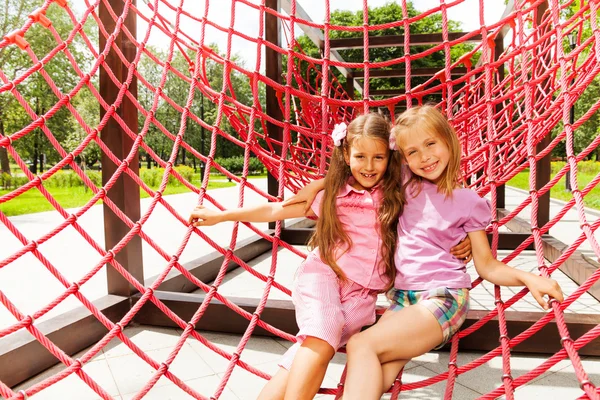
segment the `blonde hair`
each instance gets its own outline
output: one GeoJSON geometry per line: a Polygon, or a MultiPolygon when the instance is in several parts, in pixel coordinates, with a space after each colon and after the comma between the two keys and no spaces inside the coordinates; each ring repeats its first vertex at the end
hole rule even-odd
{"type": "MultiPolygon", "coordinates": [[[[347,135],[340,146],[334,147],[325,181],[325,189],[320,210],[323,217],[318,219],[315,233],[311,238],[309,244],[310,249],[318,247],[321,259],[325,264],[329,265],[340,279],[345,279],[345,275],[336,262],[336,257],[348,251],[352,246],[352,241],[344,230],[337,213],[336,200],[341,189],[345,186],[352,175],[344,156],[349,156],[352,145],[356,139],[362,139],[381,140],[389,149],[390,124],[382,115],[375,113],[369,113],[358,117],[351,122],[347,128],[347,135]],[[342,253],[333,250],[342,247],[342,253]]],[[[401,157],[399,152],[389,150],[389,156],[388,165],[381,182],[383,193],[383,198],[378,215],[382,243],[380,254],[385,263],[385,269],[382,274],[389,280],[388,289],[393,286],[396,271],[394,257],[397,239],[397,223],[405,203],[404,193],[401,189],[401,157]]]]}
{"type": "MultiPolygon", "coordinates": [[[[392,129],[392,133],[396,138],[397,143],[401,142],[402,135],[410,132],[419,131],[424,131],[434,133],[447,147],[450,154],[450,158],[446,168],[442,173],[437,183],[439,192],[445,194],[446,197],[451,197],[453,191],[458,185],[460,177],[461,150],[460,143],[454,129],[450,124],[446,117],[436,108],[430,105],[412,107],[398,116],[392,129]]],[[[417,193],[420,189],[420,185],[423,179],[422,177],[413,174],[407,185],[414,182],[418,184],[417,193]]]]}

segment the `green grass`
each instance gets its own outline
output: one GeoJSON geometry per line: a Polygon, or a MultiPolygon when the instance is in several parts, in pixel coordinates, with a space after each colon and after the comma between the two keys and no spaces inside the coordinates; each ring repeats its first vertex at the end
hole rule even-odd
{"type": "MultiPolygon", "coordinates": [[[[34,188],[7,202],[0,204],[0,209],[6,216],[13,216],[54,210],[54,208],[39,191],[37,188],[34,188]]],[[[82,206],[93,197],[92,191],[83,187],[79,186],[70,188],[48,188],[48,190],[54,198],[64,208],[72,208],[82,206]]],[[[182,185],[170,185],[166,187],[164,194],[169,195],[189,192],[189,189],[182,185]]],[[[208,189],[214,189],[235,186],[235,183],[223,182],[209,182],[208,189]]],[[[141,198],[146,198],[150,196],[140,188],[141,198]]],[[[10,192],[7,190],[0,190],[0,196],[10,192]]],[[[158,188],[152,188],[154,191],[158,188]]]]}
{"type": "MultiPolygon", "coordinates": [[[[551,188],[550,193],[551,198],[567,201],[571,200],[572,194],[565,190],[565,176],[551,188]]],[[[529,171],[523,171],[507,182],[507,185],[519,188],[525,190],[529,191],[529,171]]],[[[584,204],[588,207],[600,210],[600,186],[597,186],[590,191],[584,198],[584,204]]],[[[579,171],[577,174],[578,185],[581,190],[598,174],[579,171]]]]}

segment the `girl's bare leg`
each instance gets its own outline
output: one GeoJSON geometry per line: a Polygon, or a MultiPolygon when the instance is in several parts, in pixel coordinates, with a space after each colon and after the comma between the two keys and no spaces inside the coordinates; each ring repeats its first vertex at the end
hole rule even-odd
{"type": "Polygon", "coordinates": [[[280,368],[277,372],[267,383],[263,388],[258,397],[257,400],[283,400],[285,393],[289,376],[289,372],[285,368],[280,368]]]}
{"type": "Polygon", "coordinates": [[[438,322],[431,312],[426,308],[417,304],[404,308],[399,311],[388,311],[380,321],[368,329],[351,337],[346,347],[348,356],[347,365],[348,369],[344,393],[344,400],[361,399],[380,399],[382,393],[390,387],[400,369],[412,358],[423,354],[440,344],[443,338],[441,328],[438,322]]]}
{"type": "Polygon", "coordinates": [[[304,341],[295,355],[294,360],[290,369],[289,376],[285,393],[285,400],[290,400],[303,399],[312,400],[318,391],[324,378],[327,367],[329,362],[335,354],[335,350],[326,342],[320,339],[308,336],[304,341]]]}

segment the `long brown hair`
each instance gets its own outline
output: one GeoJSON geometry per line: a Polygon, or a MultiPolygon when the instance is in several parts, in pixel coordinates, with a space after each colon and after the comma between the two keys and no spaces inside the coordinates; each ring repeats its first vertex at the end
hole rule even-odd
{"type": "MultiPolygon", "coordinates": [[[[358,117],[349,124],[346,138],[342,140],[342,144],[335,147],[332,154],[328,171],[325,178],[325,190],[321,205],[321,212],[322,218],[318,218],[316,230],[309,243],[310,248],[318,247],[321,259],[324,263],[330,266],[340,279],[346,278],[342,270],[337,264],[336,260],[353,246],[350,238],[343,228],[337,213],[336,201],[339,192],[347,183],[352,174],[345,160],[345,155],[349,156],[352,144],[357,138],[383,141],[389,148],[390,124],[382,115],[375,113],[370,113],[358,117]]],[[[404,193],[401,189],[401,157],[399,152],[390,150],[387,169],[380,183],[383,191],[383,200],[379,209],[378,218],[382,243],[380,250],[380,255],[384,261],[385,269],[379,272],[389,280],[388,288],[393,286],[396,270],[394,260],[394,256],[397,240],[397,224],[405,203],[404,193]]]]}
{"type": "MultiPolygon", "coordinates": [[[[453,191],[458,185],[460,177],[461,150],[460,143],[454,129],[450,124],[446,117],[436,108],[430,105],[418,106],[408,109],[398,116],[392,129],[392,134],[395,135],[398,144],[401,140],[400,135],[408,132],[421,131],[425,131],[435,134],[447,147],[450,154],[450,158],[446,168],[442,173],[438,182],[438,191],[447,197],[451,197],[453,191]]],[[[423,178],[412,173],[412,176],[405,186],[409,187],[410,183],[414,182],[418,184],[417,193],[420,189],[420,185],[423,178]]]]}

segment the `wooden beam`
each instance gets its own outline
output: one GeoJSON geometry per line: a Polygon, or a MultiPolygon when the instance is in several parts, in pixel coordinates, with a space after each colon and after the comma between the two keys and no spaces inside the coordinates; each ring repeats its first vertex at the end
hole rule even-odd
{"type": "MultiPolygon", "coordinates": [[[[302,30],[313,42],[317,47],[323,51],[324,47],[324,42],[325,40],[323,34],[320,29],[314,28],[304,24],[298,23],[297,24],[302,30]]],[[[297,1],[296,3],[296,17],[307,21],[311,21],[310,17],[297,1]]],[[[339,52],[331,47],[329,56],[331,60],[344,63],[346,62],[339,52]]],[[[291,0],[280,0],[280,8],[289,15],[291,15],[291,0]]],[[[348,76],[351,72],[351,70],[341,66],[334,67],[344,76],[348,76]]],[[[354,80],[353,83],[356,90],[362,95],[363,91],[363,87],[359,81],[354,80]]]]}
{"type": "MultiPolygon", "coordinates": [[[[404,35],[386,35],[384,36],[369,36],[369,48],[374,48],[404,46],[404,35]]],[[[435,45],[443,43],[442,33],[429,33],[425,34],[411,34],[409,40],[411,46],[420,45],[435,45]]],[[[361,37],[350,38],[330,39],[330,49],[349,49],[364,48],[364,43],[362,35],[361,37]]],[[[448,41],[455,41],[469,34],[469,32],[448,32],[448,41]]],[[[481,42],[482,38],[480,33],[462,42],[481,42]]]]}
{"type": "MultiPolygon", "coordinates": [[[[600,267],[600,263],[588,257],[577,249],[566,261],[559,266],[559,270],[561,271],[580,286],[600,267]]],[[[567,249],[568,245],[550,235],[542,235],[544,258],[551,263],[555,262],[562,254],[567,249]]],[[[506,223],[505,227],[514,232],[531,235],[531,225],[526,221],[519,217],[515,217],[506,223]]],[[[586,292],[600,302],[600,283],[597,282],[586,292]]],[[[509,214],[509,211],[504,209],[498,209],[498,219],[503,218],[509,214]]]]}
{"type": "MultiPolygon", "coordinates": [[[[195,329],[239,334],[244,333],[248,326],[248,321],[223,304],[213,299],[195,329]]],[[[262,320],[281,330],[294,335],[298,332],[292,300],[268,300],[261,316],[262,320]]],[[[560,336],[555,322],[553,320],[530,339],[526,340],[516,347],[514,351],[534,353],[554,353],[561,349],[560,336]]],[[[498,347],[500,333],[497,319],[492,319],[478,330],[460,341],[458,346],[464,350],[475,350],[486,351],[498,347]]],[[[203,294],[190,294],[155,292],[156,296],[181,318],[185,321],[189,321],[200,306],[205,297],[203,294]]],[[[517,312],[507,311],[506,315],[509,337],[513,338],[544,316],[546,312],[517,312]]],[[[565,320],[572,339],[577,339],[600,323],[600,315],[572,314],[565,314],[565,320]]],[[[137,314],[136,322],[147,325],[176,327],[177,325],[166,316],[151,302],[147,302],[137,314]]],[[[227,298],[251,314],[257,308],[260,299],[252,298],[229,297],[227,298]]],[[[600,356],[600,342],[596,340],[578,351],[580,355],[600,356]]],[[[472,310],[468,313],[464,328],[472,325],[487,315],[488,311],[472,310]]],[[[254,333],[258,335],[275,336],[269,332],[257,327],[254,333]]]]}
{"type": "MultiPolygon", "coordinates": [[[[381,78],[406,77],[406,68],[396,68],[394,69],[373,69],[369,70],[369,74],[370,78],[381,78]]],[[[432,77],[436,74],[441,72],[443,69],[432,67],[430,68],[411,68],[411,76],[414,77],[419,76],[432,77]]],[[[451,70],[451,75],[455,77],[463,76],[468,72],[466,67],[456,67],[451,70]]],[[[365,70],[357,70],[353,72],[353,77],[356,79],[364,79],[365,70]]]]}
{"type": "MultiPolygon", "coordinates": [[[[306,245],[314,230],[313,228],[287,228],[282,231],[281,238],[287,243],[294,245],[306,245]]],[[[501,232],[499,239],[499,249],[504,250],[513,250],[526,240],[531,235],[523,233],[501,232]]],[[[529,245],[526,250],[532,250],[534,249],[533,245],[529,245]]],[[[492,234],[488,235],[488,239],[491,243],[492,234]]]]}
{"type": "MultiPolygon", "coordinates": [[[[249,321],[232,310],[218,300],[213,299],[200,320],[196,325],[197,330],[233,333],[241,334],[247,329],[249,321]]],[[[268,300],[260,319],[286,332],[293,334],[298,332],[295,316],[294,306],[291,300],[268,300]]],[[[202,304],[205,298],[205,294],[179,293],[157,291],[153,294],[184,321],[190,321],[193,315],[202,304]]],[[[151,302],[146,302],[136,315],[135,320],[139,324],[168,327],[178,327],[178,325],[169,318],[151,302]]],[[[246,311],[252,313],[256,310],[259,299],[228,296],[228,299],[246,311]]],[[[257,326],[254,332],[258,335],[275,336],[269,332],[257,326]]],[[[141,295],[134,295],[135,302],[141,295]]]]}
{"type": "MultiPolygon", "coordinates": [[[[25,328],[0,339],[0,382],[11,387],[31,378],[56,364],[60,361],[54,356],[30,334],[25,328]]],[[[35,325],[44,335],[67,354],[72,355],[77,353],[96,343],[109,332],[86,307],[82,306],[35,325]]],[[[130,299],[126,297],[108,295],[92,302],[107,318],[114,322],[118,322],[130,310],[130,299]]]]}
{"type": "MultiPolygon", "coordinates": [[[[108,198],[130,219],[135,222],[140,219],[140,188],[128,174],[123,173],[107,193],[108,198]]],[[[110,78],[107,71],[108,67],[120,82],[126,82],[128,70],[115,51],[111,49],[100,69],[99,76],[100,95],[110,105],[115,103],[120,88],[110,78]]],[[[133,140],[112,117],[100,133],[101,139],[118,159],[123,160],[127,157],[133,146],[133,140]]],[[[144,282],[141,238],[136,234],[115,257],[116,261],[139,281],[144,282]]],[[[103,207],[104,215],[105,249],[112,249],[130,232],[130,228],[104,203],[103,207]]],[[[107,263],[107,277],[108,293],[123,296],[129,296],[137,290],[120,273],[107,263]]],[[[134,103],[125,95],[115,112],[124,120],[128,127],[135,135],[138,131],[138,113],[134,103]]],[[[113,45],[118,47],[128,61],[134,61],[137,48],[121,30],[113,45]]],[[[118,168],[103,151],[101,158],[102,168],[102,182],[103,186],[112,178],[118,168]]],[[[101,2],[99,6],[99,15],[102,23],[110,33],[115,29],[116,22],[109,13],[106,2],[101,2]]],[[[136,13],[128,13],[123,25],[132,35],[136,35],[136,13]]],[[[110,0],[108,5],[118,16],[123,13],[124,2],[117,0],[110,0]]],[[[139,159],[137,153],[129,163],[129,167],[135,174],[139,174],[139,159]]],[[[134,76],[127,90],[137,99],[137,80],[134,76]]],[[[104,49],[106,45],[105,35],[99,34],[99,48],[104,49]]],[[[100,118],[102,119],[107,112],[100,106],[100,118]]]]}
{"type": "MultiPolygon", "coordinates": [[[[515,347],[512,351],[528,353],[553,354],[562,349],[560,342],[561,337],[556,322],[552,320],[538,332],[515,347]]],[[[459,343],[459,349],[463,350],[488,351],[494,349],[499,346],[499,338],[500,334],[498,318],[494,318],[471,334],[461,339],[459,343]]],[[[574,341],[600,324],[600,315],[594,314],[567,313],[563,316],[570,336],[574,341]]],[[[529,328],[544,316],[547,312],[527,312],[505,311],[508,334],[510,340],[529,328]]],[[[600,341],[593,340],[578,351],[579,355],[588,356],[600,356],[600,341]]],[[[462,328],[463,330],[481,320],[489,312],[482,310],[470,310],[462,328]]],[[[450,348],[449,343],[446,348],[450,348]]]]}

